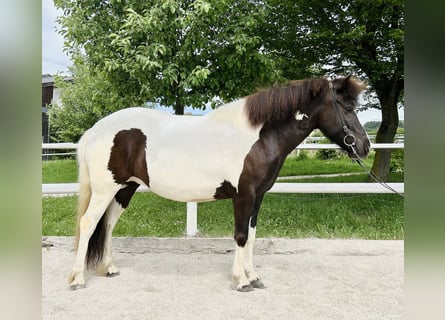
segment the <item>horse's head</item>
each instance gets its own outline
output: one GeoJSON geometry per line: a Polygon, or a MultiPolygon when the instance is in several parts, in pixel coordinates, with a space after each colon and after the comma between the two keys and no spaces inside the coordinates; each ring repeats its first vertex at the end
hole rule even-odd
{"type": "Polygon", "coordinates": [[[348,153],[349,157],[353,158],[357,158],[357,154],[361,159],[368,155],[370,147],[370,142],[365,130],[358,119],[355,109],[359,95],[364,88],[364,86],[349,76],[348,77],[335,79],[329,83],[329,88],[319,113],[318,122],[318,128],[331,140],[337,144],[348,153]]]}

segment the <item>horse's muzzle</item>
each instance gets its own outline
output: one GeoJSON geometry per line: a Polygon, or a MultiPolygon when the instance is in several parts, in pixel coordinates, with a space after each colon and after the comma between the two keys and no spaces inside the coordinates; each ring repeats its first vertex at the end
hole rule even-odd
{"type": "Polygon", "coordinates": [[[368,140],[363,143],[359,145],[355,144],[349,147],[350,150],[348,150],[348,156],[352,159],[362,159],[367,157],[369,153],[370,149],[370,144],[369,140],[368,140]]]}

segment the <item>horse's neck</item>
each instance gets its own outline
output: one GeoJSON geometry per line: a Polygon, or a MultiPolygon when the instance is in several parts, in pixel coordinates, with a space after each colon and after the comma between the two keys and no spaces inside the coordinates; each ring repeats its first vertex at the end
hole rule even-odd
{"type": "Polygon", "coordinates": [[[290,121],[280,125],[279,128],[275,128],[267,129],[271,131],[271,136],[274,136],[273,140],[279,148],[280,157],[285,157],[292,151],[312,132],[313,128],[311,127],[304,128],[300,128],[298,124],[294,122],[290,121]]]}
{"type": "Polygon", "coordinates": [[[235,125],[244,127],[248,126],[248,120],[246,114],[244,110],[245,99],[240,99],[235,101],[234,101],[227,104],[223,105],[212,112],[208,114],[208,117],[215,120],[219,122],[230,123],[235,125]]]}

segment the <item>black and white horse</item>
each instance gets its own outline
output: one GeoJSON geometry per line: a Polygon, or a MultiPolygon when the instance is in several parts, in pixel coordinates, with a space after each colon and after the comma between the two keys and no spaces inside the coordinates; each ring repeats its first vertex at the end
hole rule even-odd
{"type": "Polygon", "coordinates": [[[315,129],[319,128],[324,135],[344,149],[352,157],[366,157],[369,151],[370,142],[354,111],[359,95],[364,86],[349,76],[330,81],[324,78],[293,81],[284,86],[266,89],[222,106],[204,117],[176,116],[146,108],[129,108],[118,111],[100,120],[82,136],[79,142],[78,154],[80,191],[75,245],[77,253],[69,279],[71,289],[85,287],[84,269],[86,264],[100,268],[108,276],[118,275],[119,271],[113,262],[111,246],[113,228],[139,185],[146,185],[153,192],[163,197],[174,200],[199,202],[231,198],[233,202],[235,227],[234,234],[236,245],[233,272],[237,290],[246,291],[264,287],[259,275],[254,269],[252,259],[258,212],[265,192],[271,188],[287,155],[315,129]]]}

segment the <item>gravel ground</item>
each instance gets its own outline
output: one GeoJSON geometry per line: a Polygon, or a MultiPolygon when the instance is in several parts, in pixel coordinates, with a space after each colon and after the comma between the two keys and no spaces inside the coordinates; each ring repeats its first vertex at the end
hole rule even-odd
{"type": "Polygon", "coordinates": [[[101,277],[91,272],[87,275],[87,288],[70,292],[67,280],[74,258],[72,237],[45,237],[42,242],[42,319],[133,319],[306,319],[353,320],[370,319],[402,319],[404,305],[403,288],[404,252],[403,241],[293,239],[256,239],[254,263],[267,288],[244,293],[234,290],[230,274],[233,258],[234,240],[224,238],[167,238],[113,238],[115,262],[120,269],[120,276],[112,278],[101,277]]]}

